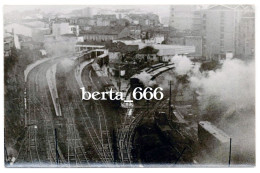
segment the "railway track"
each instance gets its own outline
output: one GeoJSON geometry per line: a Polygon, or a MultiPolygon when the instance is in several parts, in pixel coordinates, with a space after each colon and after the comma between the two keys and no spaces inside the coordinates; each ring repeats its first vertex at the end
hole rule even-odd
{"type": "Polygon", "coordinates": [[[135,117],[134,119],[128,118],[130,117],[125,117],[125,119],[121,129],[117,130],[119,131],[119,141],[118,139],[120,150],[120,157],[123,164],[130,164],[131,166],[132,160],[131,154],[132,146],[132,140],[134,133],[134,131],[135,129],[144,117],[146,115],[148,115],[154,112],[160,107],[164,104],[162,99],[161,101],[159,101],[154,105],[152,109],[148,110],[147,109],[145,110],[140,111],[135,117]]]}
{"type": "MultiPolygon", "coordinates": [[[[98,153],[99,157],[103,163],[105,163],[109,164],[113,163],[114,158],[113,157],[113,153],[111,148],[110,135],[107,127],[107,123],[103,109],[100,103],[94,102],[93,106],[94,112],[92,109],[92,113],[96,112],[95,113],[94,117],[90,115],[82,101],[80,101],[80,103],[76,105],[80,111],[79,110],[82,119],[84,123],[86,128],[85,129],[89,134],[91,138],[92,143],[95,147],[96,152],[98,153]],[[94,125],[93,123],[94,120],[94,125]]],[[[76,82],[70,82],[70,89],[75,93],[73,94],[77,97],[76,99],[82,98],[81,97],[76,82]]],[[[84,84],[88,81],[84,80],[84,84]]]]}
{"type": "MultiPolygon", "coordinates": [[[[27,126],[27,130],[25,138],[23,144],[20,149],[18,153],[17,160],[17,164],[29,164],[33,167],[44,166],[45,163],[56,164],[56,153],[54,132],[54,128],[51,109],[51,105],[48,100],[48,93],[46,89],[45,73],[49,66],[45,64],[46,65],[37,67],[32,71],[36,71],[35,73],[31,72],[29,75],[29,79],[27,82],[26,91],[27,113],[26,111],[27,126]],[[45,137],[39,137],[38,131],[43,132],[45,137]],[[39,122],[39,119],[44,120],[39,122]],[[44,145],[45,151],[43,149],[42,149],[44,145]]],[[[59,148],[58,147],[58,152],[60,156],[61,163],[65,163],[63,157],[59,148]]],[[[50,61],[45,63],[50,64],[50,61]]]]}
{"type": "MultiPolygon", "coordinates": [[[[84,130],[89,134],[91,141],[90,141],[94,147],[96,152],[98,155],[98,156],[103,163],[108,163],[108,159],[107,158],[105,154],[104,156],[104,151],[102,143],[103,140],[102,139],[101,133],[97,132],[97,128],[94,126],[90,116],[88,112],[82,102],[83,101],[76,102],[78,101],[74,101],[75,100],[80,98],[80,94],[78,91],[78,86],[74,86],[77,84],[74,82],[70,82],[66,85],[69,86],[71,91],[72,91],[75,98],[73,101],[73,103],[78,110],[79,110],[79,114],[83,124],[84,124],[84,130]]],[[[100,129],[100,124],[99,127],[98,129],[100,129]]]]}
{"type": "Polygon", "coordinates": [[[69,100],[67,94],[63,94],[65,95],[59,96],[63,98],[60,102],[62,106],[61,105],[62,115],[66,119],[67,139],[67,161],[70,166],[83,166],[89,163],[89,161],[86,155],[86,154],[83,144],[82,146],[82,141],[80,137],[79,138],[79,133],[76,127],[75,118],[72,105],[69,100]]]}
{"type": "MultiPolygon", "coordinates": [[[[113,152],[112,150],[111,137],[107,126],[107,122],[106,115],[99,100],[95,100],[97,101],[94,101],[95,109],[96,110],[99,117],[100,128],[101,132],[102,143],[103,145],[102,147],[104,151],[104,155],[108,155],[107,156],[110,162],[113,162],[114,160],[113,152]],[[102,126],[103,124],[103,128],[102,126]],[[108,153],[110,154],[107,154],[108,153]]],[[[92,85],[95,90],[98,90],[98,88],[94,82],[93,81],[91,74],[92,74],[92,70],[90,70],[89,73],[88,78],[89,76],[89,81],[91,81],[92,85]]]]}

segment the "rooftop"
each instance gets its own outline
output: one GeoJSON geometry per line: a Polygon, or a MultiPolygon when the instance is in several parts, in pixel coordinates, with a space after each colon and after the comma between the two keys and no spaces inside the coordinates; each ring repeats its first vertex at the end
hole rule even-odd
{"type": "Polygon", "coordinates": [[[106,42],[90,41],[87,41],[83,42],[77,42],[76,45],[106,45],[106,42]]]}
{"type": "Polygon", "coordinates": [[[94,26],[96,27],[92,27],[91,30],[87,31],[82,31],[81,34],[102,34],[113,35],[117,35],[126,27],[120,26],[115,27],[107,26],[94,26]]]}
{"type": "Polygon", "coordinates": [[[119,43],[115,43],[108,45],[107,46],[108,50],[109,48],[109,52],[116,52],[127,53],[131,52],[138,51],[138,45],[127,45],[121,42],[117,42],[119,43]]]}
{"type": "Polygon", "coordinates": [[[229,142],[230,138],[225,132],[213,125],[210,122],[206,121],[202,121],[198,123],[200,124],[198,125],[202,125],[200,126],[202,127],[214,136],[220,141],[224,143],[229,142]]]}
{"type": "Polygon", "coordinates": [[[123,37],[116,39],[117,40],[123,40],[121,41],[126,40],[137,40],[135,38],[129,36],[123,37]]]}
{"type": "Polygon", "coordinates": [[[144,47],[145,48],[139,50],[138,53],[139,54],[155,54],[159,52],[159,50],[154,48],[151,46],[148,46],[144,47]]]}

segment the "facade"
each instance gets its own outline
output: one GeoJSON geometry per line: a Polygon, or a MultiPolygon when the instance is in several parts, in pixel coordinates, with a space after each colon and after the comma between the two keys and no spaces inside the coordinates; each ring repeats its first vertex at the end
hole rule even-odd
{"type": "Polygon", "coordinates": [[[78,52],[85,50],[89,51],[87,50],[101,49],[105,48],[105,45],[103,44],[98,43],[84,42],[77,42],[75,46],[75,51],[78,52]]]}
{"type": "Polygon", "coordinates": [[[79,35],[79,26],[77,25],[69,25],[70,33],[67,34],[73,34],[77,36],[79,35]]]}
{"type": "Polygon", "coordinates": [[[236,56],[240,57],[241,58],[252,58],[254,57],[255,45],[255,16],[254,11],[252,8],[248,7],[244,10],[238,27],[238,36],[236,50],[236,56]]]}
{"type": "Polygon", "coordinates": [[[69,23],[53,23],[52,26],[52,35],[56,36],[56,37],[64,34],[68,34],[70,31],[69,23]]]}
{"type": "Polygon", "coordinates": [[[16,34],[20,34],[28,37],[32,37],[33,35],[33,28],[31,27],[16,23],[12,23],[14,24],[11,24],[4,26],[4,30],[7,32],[11,33],[14,32],[16,34]]]}
{"type": "Polygon", "coordinates": [[[206,22],[205,24],[206,20],[206,17],[205,19],[206,15],[205,14],[206,10],[204,9],[198,9],[193,11],[192,26],[192,31],[193,35],[200,36],[201,36],[205,35],[205,31],[206,27],[205,28],[206,22]]]}
{"type": "Polygon", "coordinates": [[[130,32],[128,28],[124,27],[112,27],[109,26],[105,27],[92,27],[91,30],[82,32],[81,34],[84,36],[84,40],[95,41],[111,41],[119,38],[126,37],[130,35],[130,32]]]}
{"type": "Polygon", "coordinates": [[[96,15],[92,18],[96,21],[96,26],[110,26],[111,22],[116,20],[116,18],[117,20],[116,15],[96,15]]]}
{"type": "Polygon", "coordinates": [[[144,39],[144,42],[151,43],[161,44],[162,43],[169,38],[170,28],[168,27],[157,26],[153,27],[147,26],[143,26],[142,29],[141,36],[140,36],[143,41],[144,39]]]}
{"type": "Polygon", "coordinates": [[[4,30],[7,32],[11,33],[13,32],[18,35],[22,35],[27,37],[31,37],[34,41],[43,41],[44,39],[44,35],[50,34],[50,32],[49,28],[43,27],[30,26],[25,24],[12,23],[14,24],[11,24],[4,26],[4,30]]]}
{"type": "Polygon", "coordinates": [[[52,35],[54,35],[56,37],[62,35],[67,34],[71,32],[71,30],[69,26],[69,23],[65,23],[61,22],[63,23],[53,23],[52,26],[52,35]]]}
{"type": "Polygon", "coordinates": [[[77,25],[70,25],[69,23],[65,23],[61,22],[63,23],[53,23],[52,26],[52,35],[56,37],[58,37],[65,34],[73,34],[77,36],[79,35],[79,26],[77,25]]]}
{"type": "Polygon", "coordinates": [[[196,6],[194,5],[172,5],[170,8],[170,19],[169,26],[181,31],[187,30],[191,30],[192,29],[193,17],[193,13],[196,8],[196,6]]]}
{"type": "Polygon", "coordinates": [[[160,24],[159,17],[158,15],[151,13],[147,14],[129,14],[125,16],[125,19],[129,20],[130,24],[132,25],[149,26],[158,26],[160,24]]]}
{"type": "Polygon", "coordinates": [[[14,39],[12,34],[6,33],[5,32],[4,39],[4,57],[9,57],[11,54],[11,48],[14,47],[14,39]]]}
{"type": "Polygon", "coordinates": [[[141,26],[137,25],[132,25],[134,26],[128,26],[128,27],[130,31],[130,36],[136,39],[140,39],[141,31],[141,26]]]}
{"type": "Polygon", "coordinates": [[[159,50],[154,48],[150,46],[146,46],[148,47],[144,47],[144,48],[139,50],[136,56],[136,58],[143,60],[145,62],[158,62],[159,60],[157,56],[157,54],[159,50]]]}
{"type": "Polygon", "coordinates": [[[194,53],[190,53],[189,56],[200,57],[202,57],[202,37],[200,36],[186,36],[184,39],[184,45],[189,46],[193,46],[195,47],[195,51],[194,53]]]}
{"type": "Polygon", "coordinates": [[[236,20],[238,20],[236,14],[236,10],[233,9],[225,6],[218,5],[213,7],[209,8],[206,13],[206,56],[211,59],[215,56],[218,56],[222,54],[224,55],[226,51],[227,52],[234,52],[235,50],[235,34],[236,20]]]}
{"type": "MultiPolygon", "coordinates": [[[[205,27],[204,25],[205,31],[205,56],[209,59],[216,57],[224,57],[227,52],[230,52],[236,55],[239,54],[245,54],[240,52],[241,47],[240,46],[244,45],[243,48],[247,49],[247,53],[253,50],[254,45],[254,41],[252,41],[254,34],[254,18],[253,16],[249,17],[243,16],[243,15],[249,8],[253,8],[250,6],[230,6],[216,5],[206,10],[204,15],[205,17],[205,27]],[[243,35],[245,35],[246,39],[250,40],[250,46],[245,45],[247,41],[243,41],[243,35]],[[249,33],[248,35],[245,33],[249,33]]],[[[254,13],[254,10],[251,11],[254,13]]]]}

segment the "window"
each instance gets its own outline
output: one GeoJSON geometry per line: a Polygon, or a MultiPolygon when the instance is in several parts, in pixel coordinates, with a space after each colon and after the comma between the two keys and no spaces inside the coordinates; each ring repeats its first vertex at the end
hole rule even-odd
{"type": "Polygon", "coordinates": [[[220,49],[223,50],[224,48],[224,41],[222,39],[220,42],[220,49]]]}
{"type": "Polygon", "coordinates": [[[224,32],[224,26],[221,26],[220,29],[221,32],[224,32]]]}
{"type": "Polygon", "coordinates": [[[224,33],[221,33],[220,35],[220,39],[224,39],[224,33]]]}
{"type": "Polygon", "coordinates": [[[220,16],[222,18],[224,18],[225,14],[225,12],[223,11],[221,11],[220,16]]]}

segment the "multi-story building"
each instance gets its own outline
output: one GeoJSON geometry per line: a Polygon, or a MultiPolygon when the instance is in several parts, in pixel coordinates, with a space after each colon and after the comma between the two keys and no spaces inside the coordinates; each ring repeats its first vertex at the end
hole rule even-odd
{"type": "Polygon", "coordinates": [[[156,26],[160,25],[160,23],[159,16],[155,14],[151,13],[147,13],[149,14],[129,14],[125,16],[125,19],[129,20],[130,24],[132,25],[149,26],[156,26]]]}
{"type": "Polygon", "coordinates": [[[202,37],[200,36],[185,36],[184,41],[184,45],[187,46],[195,46],[195,51],[194,53],[190,53],[189,56],[200,57],[202,57],[202,37]]]}
{"type": "Polygon", "coordinates": [[[96,21],[96,26],[110,26],[110,24],[111,22],[116,20],[116,18],[117,20],[116,15],[110,14],[112,15],[96,15],[92,18],[96,21]]]}
{"type": "MultiPolygon", "coordinates": [[[[241,30],[248,30],[240,28],[247,27],[251,27],[251,31],[248,33],[254,33],[254,19],[249,20],[248,21],[246,15],[243,20],[243,14],[250,6],[237,5],[232,6],[222,5],[217,5],[211,7],[206,10],[203,18],[204,22],[203,28],[205,28],[205,53],[207,58],[221,57],[225,57],[226,53],[232,53],[235,55],[237,54],[239,49],[241,49],[241,38],[239,42],[239,35],[243,34],[241,30]],[[244,22],[244,27],[243,25],[244,22]],[[238,27],[241,26],[243,27],[238,27]]],[[[252,38],[247,38],[252,40],[252,38]]],[[[252,44],[251,47],[255,45],[252,44]]],[[[244,33],[246,32],[248,31],[244,31],[244,33]]],[[[249,41],[252,42],[254,41],[249,41]]],[[[253,11],[254,14],[254,10],[253,11]]]]}
{"type": "Polygon", "coordinates": [[[66,34],[72,34],[79,35],[79,26],[77,25],[69,25],[69,23],[65,23],[61,22],[63,23],[53,23],[52,26],[52,35],[56,37],[66,34]]]}
{"type": "Polygon", "coordinates": [[[4,33],[4,57],[9,57],[11,54],[11,48],[14,47],[14,41],[13,34],[9,33],[4,33]]]}
{"type": "Polygon", "coordinates": [[[193,13],[196,9],[196,6],[194,5],[172,5],[170,8],[170,17],[169,26],[181,31],[190,30],[192,29],[193,19],[193,13]]]}
{"type": "Polygon", "coordinates": [[[50,29],[48,27],[44,27],[40,25],[31,25],[24,23],[11,23],[13,24],[9,24],[3,27],[6,32],[12,33],[13,31],[15,34],[22,35],[27,37],[31,37],[34,41],[43,41],[44,39],[44,35],[50,34],[50,29]]]}
{"type": "Polygon", "coordinates": [[[223,55],[227,52],[234,52],[235,50],[235,29],[237,22],[237,10],[233,8],[226,6],[219,5],[211,7],[206,11],[206,54],[207,58],[211,58],[216,57],[223,55]]]}
{"type": "Polygon", "coordinates": [[[207,10],[200,8],[198,9],[194,11],[193,10],[192,26],[192,34],[196,36],[201,36],[205,35],[205,30],[206,20],[205,16],[206,18],[205,11],[207,10]]]}
{"type": "Polygon", "coordinates": [[[114,40],[118,38],[126,37],[130,35],[130,31],[127,27],[119,26],[115,27],[105,26],[95,26],[97,27],[93,27],[89,30],[87,31],[83,31],[80,33],[84,36],[84,40],[99,41],[110,41],[114,40]]]}
{"type": "Polygon", "coordinates": [[[238,28],[238,36],[236,48],[236,56],[240,57],[241,58],[250,58],[254,57],[255,45],[255,15],[254,10],[252,7],[248,6],[243,10],[243,12],[238,28]]]}
{"type": "Polygon", "coordinates": [[[62,23],[53,23],[52,26],[52,35],[57,36],[63,35],[64,34],[68,34],[70,31],[69,23],[65,23],[61,22],[62,23]]]}

